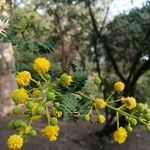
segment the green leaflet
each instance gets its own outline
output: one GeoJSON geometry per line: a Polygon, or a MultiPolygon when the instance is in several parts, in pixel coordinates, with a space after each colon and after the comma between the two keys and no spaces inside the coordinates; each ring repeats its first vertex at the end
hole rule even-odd
{"type": "Polygon", "coordinates": [[[77,115],[78,113],[82,115],[83,114],[85,114],[89,112],[92,106],[91,102],[85,99],[81,99],[81,96],[80,98],[75,96],[76,95],[70,94],[72,93],[67,93],[66,95],[61,98],[60,103],[61,110],[62,110],[64,115],[64,119],[69,120],[67,119],[72,119],[76,113],[77,115]]]}
{"type": "Polygon", "coordinates": [[[57,63],[53,63],[51,69],[50,74],[52,78],[59,77],[60,76],[62,72],[61,63],[59,62],[57,63]]]}
{"type": "Polygon", "coordinates": [[[73,76],[73,83],[71,87],[72,87],[73,91],[80,91],[84,86],[86,82],[87,78],[87,73],[84,71],[83,70],[79,62],[79,60],[78,62],[77,60],[73,62],[73,67],[74,71],[73,76]]]}
{"type": "Polygon", "coordinates": [[[77,109],[78,102],[76,97],[70,93],[67,93],[66,95],[61,98],[60,103],[61,110],[63,111],[64,117],[65,119],[69,119],[73,117],[75,111],[76,113],[77,109]]]}

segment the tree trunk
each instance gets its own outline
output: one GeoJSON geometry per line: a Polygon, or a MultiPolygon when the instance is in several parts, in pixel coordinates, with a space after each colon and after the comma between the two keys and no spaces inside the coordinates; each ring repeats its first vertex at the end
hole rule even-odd
{"type": "Polygon", "coordinates": [[[14,77],[11,73],[11,69],[13,64],[14,64],[14,60],[13,51],[11,43],[1,43],[0,46],[0,117],[3,117],[11,111],[13,104],[13,102],[11,100],[11,93],[13,89],[17,87],[14,77]]]}

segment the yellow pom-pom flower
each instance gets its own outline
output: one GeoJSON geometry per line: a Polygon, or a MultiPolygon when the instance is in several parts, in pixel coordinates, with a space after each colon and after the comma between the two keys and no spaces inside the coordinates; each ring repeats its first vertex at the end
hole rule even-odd
{"type": "Polygon", "coordinates": [[[55,113],[54,111],[54,116],[58,118],[60,118],[62,116],[62,112],[60,111],[56,111],[55,113]]]}
{"type": "Polygon", "coordinates": [[[60,129],[58,125],[53,126],[49,125],[47,126],[46,127],[42,129],[42,133],[44,137],[45,136],[51,141],[56,141],[57,139],[58,134],[60,129]]]}
{"type": "Polygon", "coordinates": [[[125,86],[123,82],[116,82],[114,85],[114,89],[118,92],[120,92],[124,90],[125,86]]]}
{"type": "Polygon", "coordinates": [[[100,113],[97,117],[97,121],[99,124],[103,124],[105,121],[105,116],[104,115],[100,115],[100,113]]]}
{"type": "Polygon", "coordinates": [[[105,108],[107,103],[103,100],[105,99],[100,98],[96,98],[95,100],[95,104],[96,108],[101,109],[105,108]]]}
{"type": "Polygon", "coordinates": [[[19,135],[12,135],[8,138],[7,143],[7,145],[10,150],[21,150],[21,149],[23,145],[23,138],[19,135]]]}
{"type": "Polygon", "coordinates": [[[30,72],[26,71],[22,71],[22,72],[17,73],[16,78],[16,82],[19,84],[17,85],[25,86],[29,85],[31,78],[31,76],[30,72]]]}
{"type": "Polygon", "coordinates": [[[135,98],[131,97],[122,97],[121,100],[122,102],[125,106],[127,108],[130,110],[136,107],[137,103],[135,98]]]}
{"type": "Polygon", "coordinates": [[[17,104],[23,104],[28,100],[29,96],[27,91],[23,88],[19,89],[15,89],[12,93],[12,97],[13,101],[17,104]]]}
{"type": "Polygon", "coordinates": [[[38,57],[40,58],[36,58],[33,63],[33,68],[36,72],[41,73],[47,73],[49,70],[51,66],[50,60],[49,62],[46,58],[38,57]]]}
{"type": "Polygon", "coordinates": [[[41,97],[41,91],[36,89],[36,91],[35,89],[32,93],[32,96],[33,98],[37,98],[41,97]]]}
{"type": "Polygon", "coordinates": [[[114,132],[113,137],[114,141],[120,144],[124,143],[127,137],[127,131],[124,129],[126,128],[120,127],[114,132]]]}
{"type": "Polygon", "coordinates": [[[63,74],[61,76],[61,84],[65,86],[67,86],[71,85],[72,81],[73,83],[72,76],[71,75],[63,74]]]}

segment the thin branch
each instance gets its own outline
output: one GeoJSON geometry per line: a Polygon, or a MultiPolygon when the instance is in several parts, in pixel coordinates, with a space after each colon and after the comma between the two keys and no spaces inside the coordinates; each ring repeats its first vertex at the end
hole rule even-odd
{"type": "Polygon", "coordinates": [[[108,46],[106,42],[107,42],[104,38],[103,42],[105,50],[106,51],[109,58],[112,64],[114,70],[118,77],[124,82],[126,82],[125,78],[124,77],[120,71],[119,72],[119,68],[115,60],[115,58],[114,58],[112,53],[113,49],[108,46]]]}
{"type": "Polygon", "coordinates": [[[127,82],[129,82],[132,76],[135,71],[135,69],[139,62],[140,58],[142,55],[143,54],[139,51],[138,51],[135,57],[134,62],[133,62],[130,70],[129,75],[127,78],[127,82]]]}
{"type": "Polygon", "coordinates": [[[142,65],[137,71],[135,74],[131,83],[132,84],[136,83],[139,78],[139,76],[140,78],[142,74],[143,75],[149,68],[150,70],[150,58],[149,56],[149,60],[145,61],[142,65]]]}
{"type": "MultiPolygon", "coordinates": [[[[98,30],[97,24],[94,14],[93,16],[93,12],[91,8],[91,4],[90,0],[89,0],[87,4],[89,11],[89,12],[91,19],[93,27],[93,28],[98,39],[100,39],[100,40],[104,45],[105,50],[107,53],[111,62],[116,73],[121,80],[125,82],[125,80],[123,76],[119,70],[119,69],[116,63],[115,59],[114,59],[112,54],[110,48],[108,48],[108,47],[105,40],[106,38],[104,40],[104,36],[103,38],[101,34],[98,30]]],[[[106,20],[107,16],[109,10],[108,8],[104,21],[103,21],[105,24],[105,18],[106,20]]]]}

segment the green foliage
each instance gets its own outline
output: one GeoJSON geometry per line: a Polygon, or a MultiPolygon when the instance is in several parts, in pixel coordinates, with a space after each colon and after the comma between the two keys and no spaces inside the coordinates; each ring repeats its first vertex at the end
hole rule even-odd
{"type": "Polygon", "coordinates": [[[79,114],[81,115],[89,113],[89,112],[92,107],[92,103],[89,101],[86,100],[88,99],[82,98],[79,96],[74,95],[70,93],[66,93],[68,94],[64,95],[62,99],[60,99],[60,107],[63,112],[64,116],[64,119],[70,119],[74,117],[79,114]]]}
{"type": "Polygon", "coordinates": [[[138,94],[139,99],[141,99],[141,102],[145,102],[150,103],[150,94],[149,90],[150,80],[150,71],[148,71],[141,79],[138,83],[137,89],[136,92],[137,96],[138,94]]]}
{"type": "Polygon", "coordinates": [[[50,74],[52,78],[58,77],[62,74],[62,70],[61,63],[59,62],[57,63],[53,63],[50,71],[50,74]]]}
{"type": "Polygon", "coordinates": [[[92,94],[96,95],[94,94],[98,93],[98,87],[93,81],[87,80],[87,81],[85,85],[82,90],[82,92],[90,95],[92,94]]]}
{"type": "Polygon", "coordinates": [[[48,21],[45,20],[42,15],[38,14],[36,11],[32,11],[24,8],[25,9],[17,9],[14,18],[1,18],[2,21],[5,22],[9,19],[10,19],[9,28],[7,28],[6,37],[2,36],[1,39],[2,42],[8,41],[12,42],[13,45],[16,46],[17,50],[22,51],[29,51],[29,52],[38,54],[41,53],[49,53],[55,49],[57,41],[55,36],[49,36],[48,32],[49,28],[49,24],[48,21]]]}
{"type": "Polygon", "coordinates": [[[4,15],[0,15],[0,22],[1,26],[0,31],[0,37],[4,38],[5,37],[7,36],[7,29],[9,25],[9,23],[10,17],[4,15]]]}
{"type": "Polygon", "coordinates": [[[79,100],[77,108],[81,115],[86,114],[88,114],[90,111],[92,107],[92,103],[91,102],[86,100],[86,99],[83,98],[79,100]]]}
{"type": "Polygon", "coordinates": [[[65,96],[64,95],[60,101],[60,107],[63,113],[65,119],[69,119],[72,118],[77,110],[78,102],[77,98],[72,94],[71,93],[67,93],[65,96]]]}
{"type": "Polygon", "coordinates": [[[84,86],[86,82],[87,78],[87,74],[84,70],[83,72],[83,68],[82,68],[80,63],[78,62],[80,61],[74,61],[73,64],[73,71],[74,69],[73,76],[73,83],[71,87],[72,87],[73,91],[80,91],[84,86]]]}

